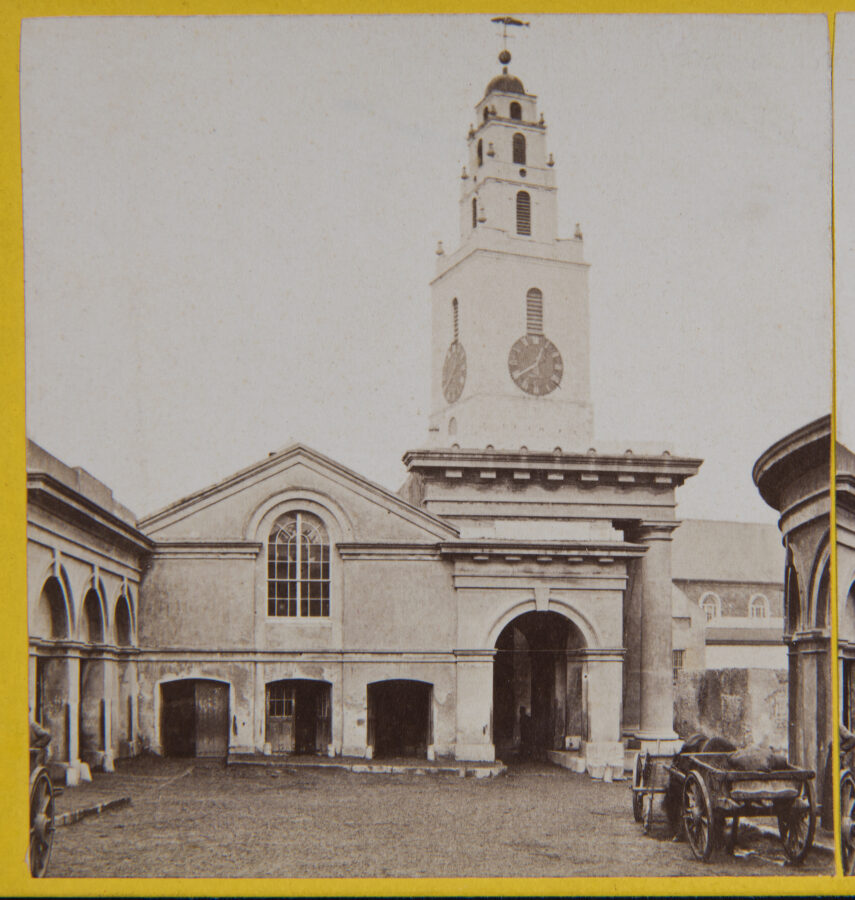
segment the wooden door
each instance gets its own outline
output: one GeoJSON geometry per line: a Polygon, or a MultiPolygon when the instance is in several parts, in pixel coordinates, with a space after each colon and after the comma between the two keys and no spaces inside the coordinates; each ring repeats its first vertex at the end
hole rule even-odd
{"type": "Polygon", "coordinates": [[[293,753],[295,749],[296,730],[295,723],[296,689],[294,685],[279,682],[267,685],[266,724],[266,740],[271,746],[272,753],[293,753]]]}
{"type": "Polygon", "coordinates": [[[316,718],[315,741],[315,751],[326,754],[328,746],[331,742],[331,713],[330,690],[329,686],[324,684],[320,686],[316,696],[316,718]]]}
{"type": "Polygon", "coordinates": [[[228,686],[224,683],[200,680],[196,684],[196,757],[222,757],[228,755],[229,736],[228,686]]]}

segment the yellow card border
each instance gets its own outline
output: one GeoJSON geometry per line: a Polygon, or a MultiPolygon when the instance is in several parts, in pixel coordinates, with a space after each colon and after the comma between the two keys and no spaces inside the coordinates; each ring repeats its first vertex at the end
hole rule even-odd
{"type": "MultiPolygon", "coordinates": [[[[27,670],[26,583],[26,504],[24,386],[24,298],[19,90],[19,57],[22,18],[68,16],[148,16],[314,14],[494,13],[505,11],[474,0],[379,0],[349,4],[336,0],[255,0],[5,0],[0,6],[0,252],[0,372],[4,419],[0,444],[0,626],[7,652],[0,688],[0,795],[6,799],[4,814],[0,815],[0,857],[3,863],[0,891],[4,896],[423,896],[662,895],[678,896],[743,895],[791,896],[855,894],[855,879],[842,879],[838,857],[835,876],[580,878],[268,879],[30,879],[25,864],[28,795],[27,670]]],[[[523,14],[575,13],[622,14],[821,14],[826,16],[833,60],[834,13],[855,10],[855,2],[832,4],[818,0],[718,0],[576,0],[545,0],[539,4],[517,2],[514,11],[523,14]]],[[[831,577],[833,722],[839,721],[837,642],[837,557],[832,553],[831,577]]],[[[831,478],[831,543],[836,547],[835,480],[831,478]]],[[[837,728],[833,735],[835,787],[839,782],[837,728]]],[[[834,388],[835,354],[832,350],[832,435],[836,424],[834,388]]],[[[839,832],[839,791],[834,790],[835,833],[839,832]]],[[[834,473],[834,440],[829,471],[834,473]]]]}

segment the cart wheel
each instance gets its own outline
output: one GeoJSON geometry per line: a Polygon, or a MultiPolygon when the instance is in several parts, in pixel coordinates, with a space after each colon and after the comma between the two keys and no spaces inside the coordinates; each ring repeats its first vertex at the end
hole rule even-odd
{"type": "Polygon", "coordinates": [[[725,819],[723,825],[724,837],[723,844],[726,851],[729,855],[733,855],[736,845],[739,826],[739,816],[734,816],[729,821],[725,819]]]}
{"type": "Polygon", "coordinates": [[[35,770],[30,792],[30,824],[29,859],[30,872],[33,877],[42,877],[46,872],[50,856],[54,830],[54,802],[52,786],[46,770],[35,770]]]}
{"type": "Polygon", "coordinates": [[[851,876],[855,870],[855,780],[851,773],[847,772],[842,776],[840,789],[841,799],[841,853],[844,873],[851,876]]]}
{"type": "Polygon", "coordinates": [[[688,773],[683,790],[683,819],[685,832],[694,856],[700,861],[708,861],[713,848],[713,814],[707,789],[701,777],[695,771],[688,773]]]}
{"type": "Polygon", "coordinates": [[[650,790],[643,794],[644,801],[643,804],[643,834],[649,834],[652,826],[654,799],[654,791],[650,790]]]}
{"type": "Polygon", "coordinates": [[[636,757],[635,765],[633,775],[633,781],[632,806],[634,818],[636,822],[642,822],[643,816],[643,796],[640,788],[644,787],[644,776],[645,760],[646,754],[638,753],[636,757]]]}
{"type": "Polygon", "coordinates": [[[813,842],[816,820],[816,812],[814,803],[813,788],[810,781],[803,781],[799,794],[792,802],[787,811],[778,816],[779,832],[786,856],[794,864],[799,864],[803,861],[813,842]]]}

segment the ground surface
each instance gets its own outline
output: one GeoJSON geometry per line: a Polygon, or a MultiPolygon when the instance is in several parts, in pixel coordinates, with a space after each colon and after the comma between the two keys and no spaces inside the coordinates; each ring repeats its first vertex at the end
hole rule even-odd
{"type": "Polygon", "coordinates": [[[629,782],[603,783],[550,766],[534,764],[513,768],[497,778],[477,779],[446,775],[363,775],[331,770],[304,769],[295,772],[233,767],[203,761],[142,759],[123,764],[115,775],[95,774],[93,783],[66,789],[56,805],[61,812],[128,795],[132,805],[57,829],[48,876],[246,876],[267,877],[502,876],[819,875],[832,873],[832,856],[814,850],[800,869],[786,865],[779,841],[743,829],[735,858],[718,851],[709,865],[695,861],[687,844],[672,842],[663,816],[656,817],[652,836],[646,836],[632,818],[629,782]]]}

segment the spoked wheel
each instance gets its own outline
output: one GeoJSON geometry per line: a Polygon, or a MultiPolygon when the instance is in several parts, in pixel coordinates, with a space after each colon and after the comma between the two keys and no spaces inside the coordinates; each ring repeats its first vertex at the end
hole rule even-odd
{"type": "Polygon", "coordinates": [[[632,786],[633,790],[632,799],[632,808],[635,822],[642,822],[643,816],[643,794],[640,789],[644,787],[644,777],[646,754],[639,753],[636,757],[632,786]]]}
{"type": "Polygon", "coordinates": [[[799,864],[803,861],[813,842],[816,820],[816,813],[812,785],[810,781],[803,781],[798,795],[787,810],[778,816],[779,832],[786,856],[792,864],[799,864]]]}
{"type": "Polygon", "coordinates": [[[708,861],[712,852],[714,827],[712,810],[708,792],[702,778],[695,772],[690,772],[685,781],[683,791],[683,816],[684,830],[693,853],[698,860],[708,861]]]}
{"type": "Polygon", "coordinates": [[[30,822],[29,859],[30,872],[33,877],[42,877],[46,872],[50,856],[54,831],[54,797],[52,785],[46,771],[42,769],[34,772],[30,792],[30,822]]]}
{"type": "Polygon", "coordinates": [[[855,779],[850,772],[845,772],[842,777],[840,790],[841,802],[840,810],[841,814],[841,854],[844,873],[851,876],[855,870],[855,779]]]}
{"type": "Polygon", "coordinates": [[[733,855],[736,845],[739,826],[739,816],[734,816],[729,820],[724,820],[723,825],[723,846],[728,854],[733,855]]]}

